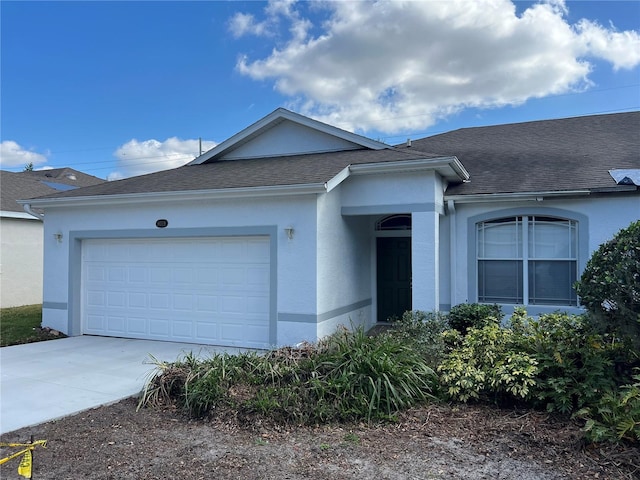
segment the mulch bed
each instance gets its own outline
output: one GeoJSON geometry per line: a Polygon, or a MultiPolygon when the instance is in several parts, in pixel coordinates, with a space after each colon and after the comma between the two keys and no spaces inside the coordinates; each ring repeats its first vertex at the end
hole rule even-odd
{"type": "MultiPolygon", "coordinates": [[[[34,479],[221,479],[401,479],[577,479],[628,480],[640,478],[640,452],[637,446],[585,446],[579,424],[567,418],[542,412],[509,410],[476,405],[457,406],[431,405],[401,413],[396,423],[306,426],[279,425],[260,417],[239,417],[232,411],[219,412],[212,418],[197,420],[187,418],[172,408],[136,410],[136,399],[128,399],[116,404],[95,409],[67,418],[3,435],[1,441],[26,441],[31,437],[48,440],[47,448],[35,450],[34,479]]],[[[0,467],[0,479],[18,479],[15,460],[0,467]]]]}

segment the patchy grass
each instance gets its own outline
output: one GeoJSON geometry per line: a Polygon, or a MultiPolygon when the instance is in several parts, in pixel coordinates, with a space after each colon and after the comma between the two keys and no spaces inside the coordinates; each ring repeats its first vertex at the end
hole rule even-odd
{"type": "Polygon", "coordinates": [[[46,328],[41,328],[42,314],[42,304],[24,306],[0,309],[0,347],[41,341],[65,337],[59,332],[46,328]]]}

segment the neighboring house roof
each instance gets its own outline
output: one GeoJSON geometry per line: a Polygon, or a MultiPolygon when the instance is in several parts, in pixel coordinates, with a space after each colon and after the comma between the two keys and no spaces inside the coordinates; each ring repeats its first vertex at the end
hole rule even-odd
{"type": "Polygon", "coordinates": [[[0,206],[3,216],[9,216],[9,212],[16,212],[25,218],[29,218],[17,200],[26,199],[50,194],[56,192],[104,183],[105,180],[86,174],[70,168],[59,168],[47,170],[15,172],[0,171],[0,206]]]}
{"type": "Polygon", "coordinates": [[[455,155],[470,173],[470,181],[460,184],[450,185],[446,192],[448,196],[525,192],[600,191],[634,189],[633,185],[619,185],[608,171],[618,169],[640,169],[640,112],[628,112],[482,127],[466,128],[413,141],[412,146],[404,149],[455,155]]]}

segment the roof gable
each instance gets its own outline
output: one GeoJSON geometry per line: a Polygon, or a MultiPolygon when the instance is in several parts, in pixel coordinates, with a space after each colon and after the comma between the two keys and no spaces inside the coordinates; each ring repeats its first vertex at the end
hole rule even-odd
{"type": "Polygon", "coordinates": [[[190,165],[209,163],[213,161],[258,158],[264,158],[327,152],[334,152],[363,149],[378,150],[389,148],[385,144],[367,138],[317,121],[284,109],[280,108],[238,133],[192,161],[190,165]]]}

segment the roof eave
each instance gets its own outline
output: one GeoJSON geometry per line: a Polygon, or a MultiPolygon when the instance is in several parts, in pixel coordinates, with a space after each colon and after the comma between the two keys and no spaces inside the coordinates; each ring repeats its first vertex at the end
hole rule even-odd
{"type": "Polygon", "coordinates": [[[33,220],[37,221],[41,219],[29,214],[25,212],[19,212],[2,210],[1,212],[0,210],[0,217],[5,218],[9,218],[29,220],[33,220]]]}
{"type": "Polygon", "coordinates": [[[435,170],[448,181],[453,182],[466,182],[469,178],[469,174],[460,161],[454,156],[428,158],[413,160],[406,160],[400,161],[350,165],[350,169],[353,174],[369,174],[399,172],[406,172],[422,170],[435,170]]]}
{"type": "Polygon", "coordinates": [[[109,205],[151,203],[169,201],[173,202],[225,198],[223,199],[294,195],[317,194],[326,192],[325,183],[315,183],[311,184],[283,185],[260,187],[244,187],[209,190],[193,190],[162,192],[152,192],[121,194],[52,198],[40,198],[17,201],[23,205],[29,205],[37,207],[52,207],[109,205]]]}
{"type": "Polygon", "coordinates": [[[567,191],[541,191],[521,192],[499,193],[476,194],[458,195],[445,195],[443,200],[448,201],[450,200],[456,203],[476,203],[500,201],[542,201],[546,198],[569,197],[577,197],[590,196],[591,190],[569,190],[567,191]]]}

